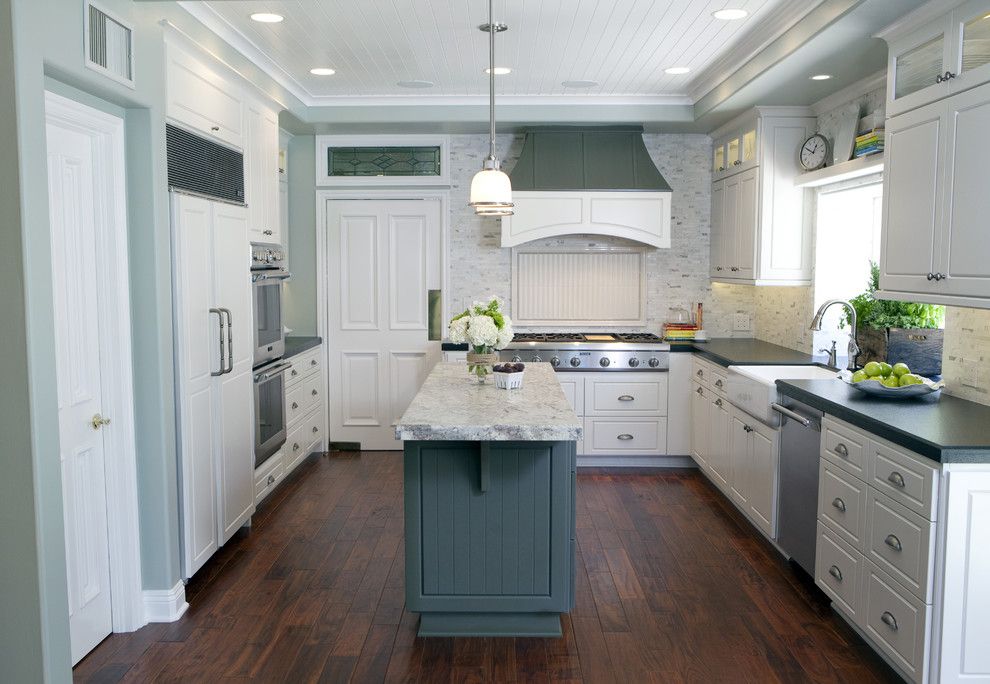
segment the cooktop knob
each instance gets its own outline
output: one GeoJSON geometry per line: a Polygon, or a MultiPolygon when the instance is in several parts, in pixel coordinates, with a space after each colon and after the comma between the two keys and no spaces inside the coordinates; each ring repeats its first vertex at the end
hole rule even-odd
{"type": "Polygon", "coordinates": [[[633,357],[628,360],[628,364],[629,366],[634,368],[639,366],[640,362],[638,358],[634,357],[633,357]]]}
{"type": "Polygon", "coordinates": [[[605,357],[602,357],[599,362],[601,367],[608,367],[611,363],[609,358],[605,357]]]}
{"type": "Polygon", "coordinates": [[[655,357],[649,359],[648,363],[651,368],[655,368],[659,366],[660,364],[660,360],[655,357]]]}
{"type": "Polygon", "coordinates": [[[575,356],[571,358],[569,362],[572,367],[576,367],[581,365],[581,361],[580,358],[575,356]]]}
{"type": "Polygon", "coordinates": [[[517,355],[514,355],[511,359],[512,363],[517,363],[522,361],[521,357],[517,355]]]}
{"type": "Polygon", "coordinates": [[[559,366],[560,365],[560,361],[559,357],[555,356],[550,359],[551,366],[555,368],[559,366]]]}
{"type": "Polygon", "coordinates": [[[537,354],[532,357],[532,362],[537,363],[542,362],[542,358],[537,354]]]}

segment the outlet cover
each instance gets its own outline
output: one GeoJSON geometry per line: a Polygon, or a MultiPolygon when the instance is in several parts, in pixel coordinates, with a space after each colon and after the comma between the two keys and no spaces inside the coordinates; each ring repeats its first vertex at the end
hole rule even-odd
{"type": "Polygon", "coordinates": [[[737,313],[733,315],[733,331],[750,331],[752,327],[751,316],[745,313],[737,313]]]}

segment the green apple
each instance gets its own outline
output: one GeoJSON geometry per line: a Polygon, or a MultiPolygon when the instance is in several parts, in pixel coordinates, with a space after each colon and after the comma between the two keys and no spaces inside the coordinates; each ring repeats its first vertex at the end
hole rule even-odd
{"type": "Polygon", "coordinates": [[[894,375],[899,377],[912,373],[906,363],[897,363],[893,365],[892,371],[894,375]]]}
{"type": "Polygon", "coordinates": [[[899,378],[895,376],[889,375],[891,376],[885,376],[881,381],[883,385],[887,387],[896,388],[900,386],[899,378]]]}
{"type": "Polygon", "coordinates": [[[910,373],[902,375],[899,379],[899,385],[903,387],[904,386],[923,384],[923,380],[920,376],[910,373]]]}
{"type": "Polygon", "coordinates": [[[851,378],[851,383],[857,383],[869,379],[869,377],[864,370],[859,370],[854,372],[851,378]]]}
{"type": "Polygon", "coordinates": [[[880,362],[881,370],[881,375],[885,377],[890,376],[893,370],[891,364],[884,362],[880,362]]]}
{"type": "Polygon", "coordinates": [[[866,374],[871,377],[874,377],[882,375],[882,367],[880,363],[873,361],[867,363],[863,369],[866,374]]]}

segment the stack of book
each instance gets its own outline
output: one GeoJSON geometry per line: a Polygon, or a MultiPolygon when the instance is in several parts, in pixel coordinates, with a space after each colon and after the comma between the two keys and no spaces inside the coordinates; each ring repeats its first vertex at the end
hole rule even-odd
{"type": "Polygon", "coordinates": [[[884,129],[878,128],[867,132],[863,133],[855,138],[854,159],[872,154],[883,152],[884,148],[884,129]]]}
{"type": "Polygon", "coordinates": [[[663,325],[663,338],[670,341],[685,340],[694,340],[697,334],[703,330],[702,326],[703,318],[703,307],[701,303],[697,303],[692,317],[694,322],[688,323],[678,323],[668,322],[663,325]]]}

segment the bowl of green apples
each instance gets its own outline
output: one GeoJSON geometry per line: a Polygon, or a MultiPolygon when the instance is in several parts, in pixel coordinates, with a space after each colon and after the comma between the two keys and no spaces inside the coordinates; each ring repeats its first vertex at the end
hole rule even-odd
{"type": "Polygon", "coordinates": [[[891,364],[884,362],[871,361],[861,369],[854,372],[846,370],[839,373],[839,378],[856,389],[870,395],[898,399],[924,396],[941,390],[945,385],[942,381],[935,382],[928,378],[912,373],[909,367],[904,363],[891,364]]]}

